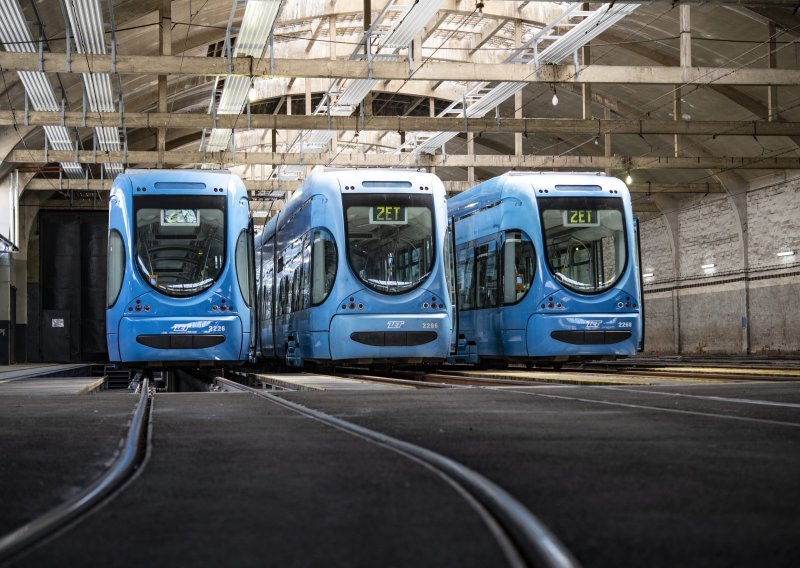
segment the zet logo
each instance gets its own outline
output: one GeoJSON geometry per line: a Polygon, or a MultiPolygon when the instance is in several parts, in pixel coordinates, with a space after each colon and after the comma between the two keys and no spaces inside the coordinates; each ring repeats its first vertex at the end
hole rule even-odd
{"type": "Polygon", "coordinates": [[[173,333],[184,333],[192,331],[195,331],[200,328],[204,328],[210,325],[213,322],[203,320],[205,321],[199,321],[182,324],[173,324],[171,331],[173,333]]]}
{"type": "Polygon", "coordinates": [[[586,325],[586,329],[597,329],[601,326],[602,320],[585,320],[586,325]]]}
{"type": "Polygon", "coordinates": [[[387,322],[387,328],[392,329],[397,329],[401,328],[405,325],[405,321],[403,320],[391,320],[387,322]]]}

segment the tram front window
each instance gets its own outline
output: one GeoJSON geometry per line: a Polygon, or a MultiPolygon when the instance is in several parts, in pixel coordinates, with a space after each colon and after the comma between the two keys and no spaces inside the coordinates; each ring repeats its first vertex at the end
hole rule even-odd
{"type": "Polygon", "coordinates": [[[352,270],[364,284],[376,291],[389,294],[399,294],[414,288],[424,281],[433,269],[435,257],[433,223],[433,200],[431,196],[387,193],[380,194],[343,195],[348,257],[352,270]]]}
{"type": "Polygon", "coordinates": [[[540,212],[547,259],[550,270],[558,281],[566,287],[581,293],[597,293],[611,288],[618,280],[624,271],[627,260],[627,253],[623,204],[622,199],[608,198],[584,198],[580,197],[562,198],[543,197],[537,199],[540,212]]]}
{"type": "Polygon", "coordinates": [[[197,294],[211,287],[221,274],[225,265],[225,198],[221,196],[136,196],[134,200],[136,231],[135,244],[136,262],[143,277],[154,289],[171,296],[185,297],[197,294]]]}

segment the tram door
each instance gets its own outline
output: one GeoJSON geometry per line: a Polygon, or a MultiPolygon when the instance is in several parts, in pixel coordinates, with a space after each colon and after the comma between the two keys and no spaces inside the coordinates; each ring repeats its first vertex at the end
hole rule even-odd
{"type": "Polygon", "coordinates": [[[450,299],[451,308],[450,319],[451,323],[450,332],[450,353],[455,354],[457,350],[458,337],[458,332],[459,328],[458,323],[458,278],[455,251],[455,220],[451,219],[447,230],[445,246],[445,264],[446,282],[450,299]]]}
{"type": "Polygon", "coordinates": [[[637,297],[640,313],[638,320],[638,326],[639,340],[637,344],[637,352],[643,352],[645,339],[645,305],[643,295],[643,284],[642,269],[640,261],[641,257],[641,245],[639,219],[635,217],[633,225],[635,234],[635,260],[636,276],[638,280],[638,297],[637,297]]]}

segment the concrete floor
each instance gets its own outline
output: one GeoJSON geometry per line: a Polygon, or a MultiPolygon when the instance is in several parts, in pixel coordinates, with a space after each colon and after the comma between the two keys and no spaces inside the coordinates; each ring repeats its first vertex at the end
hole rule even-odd
{"type": "MultiPolygon", "coordinates": [[[[800,383],[766,383],[687,385],[647,387],[588,387],[556,386],[414,391],[372,391],[283,393],[286,398],[443,453],[495,480],[539,516],[586,566],[800,566],[800,383]]],[[[248,395],[199,393],[155,396],[152,454],[141,475],[103,509],[11,565],[298,566],[503,566],[507,562],[479,516],[449,485],[417,463],[248,395]]],[[[63,487],[47,494],[52,501],[87,475],[83,460],[97,465],[110,455],[111,437],[88,439],[76,450],[41,444],[41,440],[57,441],[59,431],[75,436],[99,431],[93,421],[73,419],[90,408],[52,399],[53,423],[40,420],[46,414],[21,405],[14,430],[22,435],[11,445],[4,436],[3,455],[15,455],[15,466],[0,468],[0,488],[24,483],[63,487]],[[45,475],[47,459],[62,464],[60,475],[45,475]]],[[[81,398],[109,405],[97,408],[117,435],[134,404],[133,397],[117,393],[81,398]]],[[[0,494],[3,503],[27,501],[35,492],[0,494]]],[[[29,514],[42,508],[38,507],[18,507],[29,514]]]]}

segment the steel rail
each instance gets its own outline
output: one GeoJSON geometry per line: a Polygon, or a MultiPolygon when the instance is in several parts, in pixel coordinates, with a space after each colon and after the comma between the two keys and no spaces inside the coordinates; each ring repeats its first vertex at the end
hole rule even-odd
{"type": "Polygon", "coordinates": [[[498,524],[509,536],[520,556],[527,565],[539,568],[569,568],[578,567],[579,563],[549,529],[523,505],[503,489],[482,475],[451,459],[430,450],[306,407],[271,394],[237,384],[222,378],[216,378],[217,383],[232,383],[227,386],[235,390],[250,392],[269,401],[333,427],[369,440],[403,455],[423,463],[480,503],[498,524]]]}
{"type": "Polygon", "coordinates": [[[443,388],[451,388],[451,385],[445,384],[440,382],[434,383],[428,382],[424,380],[424,375],[422,380],[403,379],[394,377],[385,377],[380,375],[345,373],[333,373],[331,376],[358,380],[368,382],[408,386],[418,389],[443,388]]]}
{"type": "Polygon", "coordinates": [[[0,564],[38,543],[80,516],[95,508],[136,472],[146,454],[145,449],[151,402],[149,391],[149,383],[146,379],[142,386],[139,400],[121,451],[110,468],[94,483],[70,499],[10,533],[0,538],[0,564]]]}
{"type": "MultiPolygon", "coordinates": [[[[597,374],[606,374],[612,377],[628,377],[635,378],[700,380],[709,382],[718,381],[732,382],[751,381],[798,382],[800,378],[796,376],[762,373],[733,373],[677,370],[673,370],[666,366],[664,369],[627,367],[615,366],[608,367],[601,365],[588,364],[579,368],[563,368],[559,373],[563,375],[564,380],[571,379],[575,376],[597,374]]],[[[529,377],[519,376],[519,378],[499,379],[478,378],[476,381],[505,380],[519,386],[526,381],[539,381],[543,380],[533,376],[529,377]]],[[[472,381],[472,376],[466,375],[464,370],[445,370],[441,373],[448,373],[444,376],[468,378],[472,381]]],[[[536,373],[541,371],[537,369],[528,370],[515,369],[507,369],[513,371],[536,373]]],[[[545,382],[555,382],[555,378],[548,378],[545,382]]]]}
{"type": "MultiPolygon", "coordinates": [[[[735,382],[748,381],[798,382],[799,378],[785,375],[751,374],[736,374],[696,372],[667,370],[621,369],[610,372],[624,376],[658,378],[660,377],[698,380],[735,382]]],[[[587,369],[575,372],[579,373],[598,372],[587,369]]]]}

